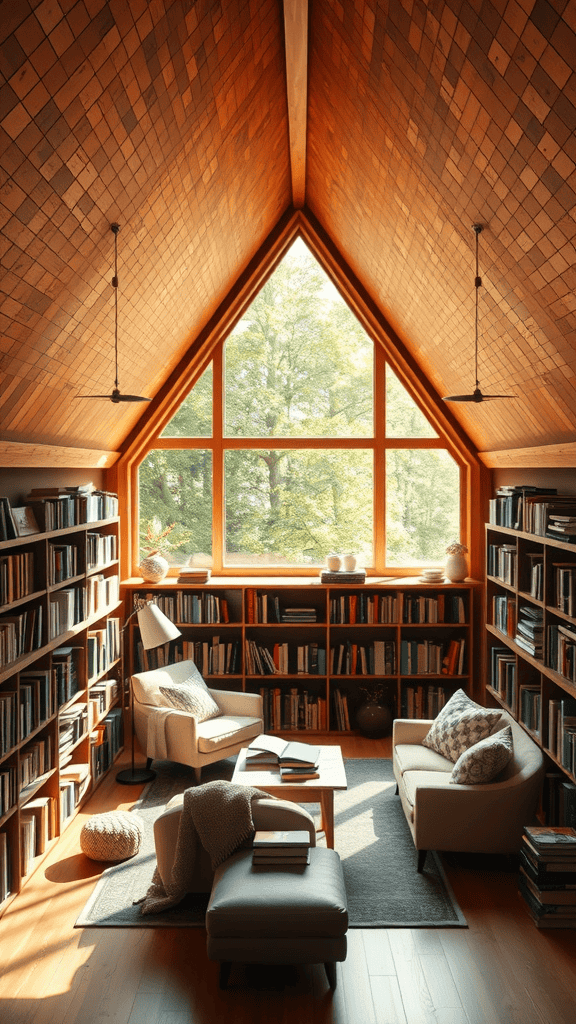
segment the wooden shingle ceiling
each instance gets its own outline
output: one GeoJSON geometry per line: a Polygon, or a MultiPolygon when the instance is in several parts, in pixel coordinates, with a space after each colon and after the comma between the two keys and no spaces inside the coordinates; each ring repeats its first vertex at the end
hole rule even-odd
{"type": "Polygon", "coordinates": [[[474,383],[474,222],[482,222],[479,380],[483,391],[514,391],[515,400],[449,408],[481,452],[538,448],[569,461],[576,439],[576,0],[448,0],[308,0],[296,0],[180,0],[5,0],[0,5],[0,461],[17,463],[24,442],[35,452],[74,449],[94,465],[110,463],[142,415],[142,406],[76,399],[78,394],[111,392],[114,376],[111,222],[119,221],[119,375],[121,391],[154,397],[293,201],[311,211],[441,396],[470,390],[474,383]],[[307,58],[307,105],[299,103],[303,55],[307,58]]]}

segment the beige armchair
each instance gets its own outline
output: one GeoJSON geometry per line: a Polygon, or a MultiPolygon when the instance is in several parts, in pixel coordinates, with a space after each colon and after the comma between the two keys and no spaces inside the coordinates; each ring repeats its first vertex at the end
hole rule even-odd
{"type": "Polygon", "coordinates": [[[258,694],[205,688],[222,713],[201,722],[201,716],[172,707],[161,689],[185,690],[188,683],[201,679],[193,662],[188,660],[158,669],[134,674],[132,680],[134,703],[134,726],[139,743],[149,762],[159,759],[167,759],[195,768],[196,781],[200,783],[202,766],[224,759],[236,753],[263,731],[262,697],[258,694]]]}

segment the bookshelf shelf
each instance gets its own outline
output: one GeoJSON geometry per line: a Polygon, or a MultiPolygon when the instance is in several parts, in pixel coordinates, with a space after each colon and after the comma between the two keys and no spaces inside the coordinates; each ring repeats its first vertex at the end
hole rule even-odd
{"type": "Polygon", "coordinates": [[[425,717],[432,716],[457,687],[472,687],[474,595],[480,585],[474,580],[432,587],[411,577],[361,585],[323,584],[317,579],[275,578],[266,583],[236,578],[213,578],[201,587],[171,579],[149,586],[136,577],[122,582],[121,591],[129,610],[137,598],[153,598],[178,627],[183,636],[159,651],[143,652],[139,647],[137,622],[131,622],[126,652],[128,671],[140,671],[191,656],[210,685],[263,693],[266,729],[271,732],[333,734],[355,730],[355,712],[370,691],[380,687],[394,716],[425,717]],[[235,644],[237,661],[232,672],[205,671],[207,652],[215,637],[221,646],[235,644]],[[190,608],[194,599],[197,609],[202,599],[205,606],[227,611],[228,621],[192,623],[176,616],[185,603],[190,608]],[[433,646],[440,661],[434,671],[404,671],[401,662],[403,657],[416,656],[433,646]],[[454,659],[462,648],[463,671],[454,671],[454,659]],[[440,671],[440,665],[450,652],[452,671],[440,671]],[[418,614],[439,617],[441,621],[412,621],[418,614]],[[286,616],[298,616],[296,621],[284,621],[286,616]],[[262,672],[253,663],[260,657],[262,672]],[[340,715],[344,704],[347,718],[340,715]]]}
{"type": "Polygon", "coordinates": [[[118,584],[119,518],[114,514],[108,518],[74,523],[65,527],[0,542],[3,596],[13,596],[0,606],[0,635],[6,642],[10,619],[32,612],[38,625],[39,646],[13,655],[15,649],[11,642],[3,648],[5,657],[0,667],[0,699],[5,722],[8,714],[15,739],[5,750],[0,735],[0,782],[8,793],[10,805],[0,818],[0,914],[7,908],[77,811],[86,796],[103,776],[102,762],[108,766],[121,749],[121,742],[104,759],[95,753],[112,731],[106,716],[115,715],[113,734],[120,737],[122,664],[118,656],[92,680],[88,680],[88,633],[96,629],[119,629],[122,608],[118,584]],[[80,619],[49,640],[50,602],[69,587],[81,591],[80,619]],[[89,708],[88,725],[63,751],[59,750],[59,733],[65,717],[83,704],[89,708]],[[91,688],[107,678],[114,682],[116,696],[104,713],[90,713],[91,688]],[[89,588],[96,590],[101,573],[114,599],[90,609],[89,588]],[[55,580],[55,547],[62,549],[74,570],[68,578],[55,580]],[[74,789],[65,771],[77,764],[88,767],[88,778],[74,789]],[[105,557],[101,564],[90,564],[89,552],[100,549],[115,557],[105,557]],[[74,672],[73,689],[61,699],[65,676],[74,672]],[[64,797],[71,813],[63,815],[64,797]],[[21,592],[23,575],[29,592],[21,592]]]}
{"type": "Polygon", "coordinates": [[[516,571],[511,583],[492,573],[487,574],[485,618],[487,647],[487,695],[492,705],[499,704],[508,710],[542,749],[547,759],[548,769],[542,812],[549,824],[575,824],[566,820],[566,787],[576,784],[576,545],[570,541],[514,529],[491,522],[486,525],[487,570],[493,568],[496,549],[506,544],[516,571]],[[498,628],[495,622],[505,607],[507,631],[498,628]]]}

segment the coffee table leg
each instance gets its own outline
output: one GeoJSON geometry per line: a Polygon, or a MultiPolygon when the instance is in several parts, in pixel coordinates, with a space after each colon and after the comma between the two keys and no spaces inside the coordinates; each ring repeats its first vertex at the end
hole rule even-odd
{"type": "Polygon", "coordinates": [[[334,848],[334,794],[333,790],[325,790],[320,794],[321,814],[321,824],[326,836],[326,843],[328,848],[334,848]]]}

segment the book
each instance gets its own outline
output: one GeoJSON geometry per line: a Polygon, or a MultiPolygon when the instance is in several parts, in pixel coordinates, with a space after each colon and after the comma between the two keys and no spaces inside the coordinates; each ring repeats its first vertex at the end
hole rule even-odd
{"type": "Polygon", "coordinates": [[[555,853],[568,854],[576,857],[576,830],[570,827],[562,826],[524,826],[524,832],[533,846],[544,851],[549,855],[552,849],[555,853]]]}
{"type": "Polygon", "coordinates": [[[280,767],[280,776],[282,782],[299,782],[319,778],[319,771],[313,766],[308,768],[280,767]]]}
{"type": "Polygon", "coordinates": [[[318,763],[320,755],[319,747],[297,741],[285,741],[279,737],[262,734],[251,741],[246,753],[246,767],[253,764],[261,766],[270,765],[285,767],[292,766],[314,766],[318,763]]]}
{"type": "Polygon", "coordinates": [[[307,866],[310,862],[310,851],[307,850],[300,853],[291,854],[282,852],[282,856],[278,857],[272,856],[263,851],[254,851],[252,859],[252,863],[256,865],[271,865],[279,867],[284,866],[307,866]]]}
{"type": "Polygon", "coordinates": [[[310,846],[310,840],[309,833],[304,830],[272,830],[268,831],[264,830],[257,830],[254,835],[253,846],[256,850],[260,848],[271,852],[276,849],[282,852],[290,850],[305,849],[310,846]]]}

